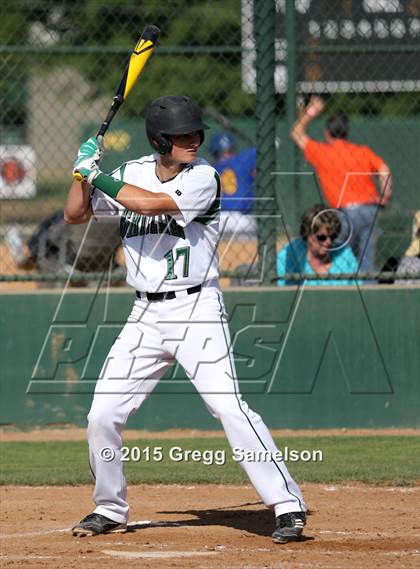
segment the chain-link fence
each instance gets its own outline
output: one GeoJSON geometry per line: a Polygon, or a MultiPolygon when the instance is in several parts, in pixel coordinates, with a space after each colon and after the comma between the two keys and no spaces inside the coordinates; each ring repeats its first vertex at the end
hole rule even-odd
{"type": "MultiPolygon", "coordinates": [[[[339,152],[321,169],[319,151],[317,160],[289,136],[299,108],[304,108],[315,93],[326,103],[321,115],[304,124],[304,135],[322,141],[325,118],[340,111],[347,113],[350,126],[349,141],[367,147],[389,167],[393,183],[393,197],[385,207],[377,207],[368,221],[370,240],[376,244],[369,272],[379,270],[383,281],[392,276],[407,251],[414,257],[419,254],[415,240],[410,248],[415,211],[420,209],[418,152],[420,145],[420,2],[416,0],[303,1],[235,0],[170,0],[166,2],[117,0],[3,0],[0,6],[0,196],[1,218],[0,243],[0,279],[15,287],[18,280],[32,281],[31,287],[63,282],[73,270],[75,284],[83,284],[106,272],[116,285],[124,282],[124,261],[119,248],[118,227],[67,226],[62,215],[75,155],[81,141],[95,133],[106,114],[130,52],[146,24],[157,24],[162,31],[159,45],[140,80],[117,115],[105,139],[106,153],[100,168],[107,172],[123,162],[151,152],[144,131],[144,111],[153,99],[164,94],[189,94],[201,104],[210,127],[201,154],[214,164],[228,152],[224,167],[219,166],[223,185],[222,214],[223,236],[218,246],[223,284],[276,283],[276,252],[300,235],[300,218],[312,205],[322,202],[328,209],[372,205],[372,196],[384,194],[380,174],[366,167],[366,153],[362,149],[359,169],[352,162],[344,185],[338,177],[342,200],[335,203],[326,190],[335,178],[338,162],[347,158],[339,152]],[[374,174],[367,197],[358,202],[352,177],[362,173],[367,181],[374,174]],[[352,199],[345,194],[353,187],[352,199]]],[[[283,268],[288,273],[318,273],[330,279],[331,256],[324,268],[306,256],[304,264],[292,263],[283,268]]],[[[353,246],[359,257],[364,244],[353,246]]],[[[353,272],[343,265],[338,273],[353,272]]]]}

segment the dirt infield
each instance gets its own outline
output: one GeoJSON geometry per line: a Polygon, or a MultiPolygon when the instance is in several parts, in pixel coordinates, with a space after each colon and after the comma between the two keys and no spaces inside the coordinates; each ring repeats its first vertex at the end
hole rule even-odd
{"type": "Polygon", "coordinates": [[[269,536],[272,530],[273,514],[259,503],[253,488],[245,486],[131,486],[129,490],[131,509],[130,531],[125,534],[105,535],[93,538],[73,538],[68,531],[72,525],[91,510],[91,487],[4,487],[0,488],[1,518],[1,567],[44,568],[106,569],[121,566],[152,568],[203,568],[258,569],[262,568],[289,569],[302,568],[361,569],[385,566],[389,569],[418,567],[420,563],[420,523],[415,519],[420,493],[420,487],[403,488],[375,487],[360,485],[322,485],[308,484],[302,486],[311,512],[302,542],[283,545],[273,544],[269,536]]]}

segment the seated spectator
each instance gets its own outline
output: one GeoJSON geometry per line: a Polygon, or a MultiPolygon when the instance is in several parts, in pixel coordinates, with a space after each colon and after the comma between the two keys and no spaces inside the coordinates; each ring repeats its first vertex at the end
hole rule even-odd
{"type": "MultiPolygon", "coordinates": [[[[341,224],[337,213],[320,204],[312,207],[301,217],[300,238],[294,240],[282,248],[277,255],[277,275],[285,275],[290,273],[327,275],[345,273],[356,273],[358,269],[358,263],[349,245],[334,247],[334,241],[339,235],[341,228],[341,224]]],[[[356,280],[337,280],[305,280],[305,284],[310,286],[329,285],[348,285],[355,284],[356,280]]],[[[279,286],[303,284],[303,279],[295,280],[277,280],[279,286]]]]}
{"type": "Polygon", "coordinates": [[[113,268],[117,268],[114,253],[120,244],[119,225],[114,218],[103,218],[95,220],[87,226],[69,226],[64,220],[64,215],[62,211],[57,211],[41,222],[29,238],[24,240],[21,234],[19,226],[14,224],[8,227],[5,238],[11,255],[18,268],[28,270],[35,269],[42,273],[70,272],[72,268],[84,273],[95,272],[100,272],[108,269],[111,257],[113,261],[113,268]]]}
{"type": "MultiPolygon", "coordinates": [[[[401,259],[398,265],[396,275],[410,274],[415,275],[420,275],[420,210],[418,210],[414,216],[412,234],[412,240],[410,245],[401,259]]],[[[394,282],[397,284],[420,284],[420,277],[412,279],[398,279],[394,282]]]]}
{"type": "Polygon", "coordinates": [[[255,198],[254,184],[256,167],[256,147],[249,148],[239,152],[235,150],[235,139],[229,132],[219,132],[212,137],[209,144],[209,150],[213,157],[214,161],[213,165],[220,175],[222,196],[221,201],[220,231],[224,237],[233,235],[240,240],[256,239],[257,225],[251,213],[255,198]]]}
{"type": "Polygon", "coordinates": [[[292,128],[291,137],[303,153],[305,160],[312,165],[319,180],[324,201],[332,208],[340,208],[344,214],[342,242],[350,234],[349,244],[358,259],[361,272],[375,272],[375,249],[378,232],[376,228],[378,206],[385,207],[392,197],[392,179],[391,170],[382,157],[373,152],[368,146],[354,143],[349,140],[350,123],[346,114],[341,111],[327,119],[324,132],[325,142],[316,141],[309,136],[306,131],[313,119],[322,113],[324,106],[322,98],[313,96],[292,128]],[[379,193],[375,182],[379,183],[380,191],[379,193]]]}
{"type": "Polygon", "coordinates": [[[8,226],[6,233],[6,242],[9,248],[10,253],[15,263],[18,268],[27,270],[36,269],[47,272],[51,272],[56,270],[59,263],[59,255],[62,238],[66,225],[64,221],[64,215],[62,211],[57,211],[42,221],[27,240],[23,239],[19,225],[15,224],[8,226]]]}

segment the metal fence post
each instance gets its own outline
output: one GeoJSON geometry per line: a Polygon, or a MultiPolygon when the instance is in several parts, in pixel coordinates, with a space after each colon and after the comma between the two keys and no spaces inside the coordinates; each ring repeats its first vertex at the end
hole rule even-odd
{"type": "MultiPolygon", "coordinates": [[[[296,26],[295,9],[294,2],[288,1],[285,6],[285,33],[287,44],[287,79],[286,102],[286,121],[287,133],[289,133],[295,121],[297,97],[296,96],[297,72],[296,26]]],[[[300,180],[298,175],[291,174],[286,177],[286,186],[292,197],[290,201],[294,205],[293,214],[289,216],[295,226],[301,212],[300,187],[300,180]]],[[[298,172],[299,157],[297,148],[293,142],[289,139],[286,150],[288,156],[287,163],[289,172],[298,172]]]]}
{"type": "Polygon", "coordinates": [[[263,284],[272,284],[276,274],[275,269],[276,245],[276,221],[274,215],[276,211],[275,190],[275,179],[273,175],[276,163],[275,148],[275,95],[274,76],[275,62],[274,51],[275,29],[275,13],[274,0],[254,0],[254,20],[256,43],[256,100],[257,144],[256,211],[258,222],[258,229],[259,243],[258,247],[260,275],[263,284]]]}

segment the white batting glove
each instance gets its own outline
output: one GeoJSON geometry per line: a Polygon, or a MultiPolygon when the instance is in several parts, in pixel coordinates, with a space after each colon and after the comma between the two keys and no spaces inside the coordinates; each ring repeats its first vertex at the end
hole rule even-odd
{"type": "Polygon", "coordinates": [[[79,147],[78,154],[74,166],[75,168],[79,166],[83,162],[88,159],[90,159],[98,163],[102,159],[103,155],[103,149],[96,137],[91,137],[79,147]]]}
{"type": "Polygon", "coordinates": [[[84,180],[88,181],[93,177],[100,173],[98,165],[103,155],[103,149],[96,137],[91,137],[80,146],[73,170],[73,175],[77,174],[82,176],[84,180]]]}
{"type": "Polygon", "coordinates": [[[83,166],[73,170],[73,173],[77,172],[83,179],[83,181],[85,181],[92,185],[94,184],[94,181],[98,175],[102,173],[100,169],[98,167],[94,161],[89,167],[85,167],[83,166]]]}

